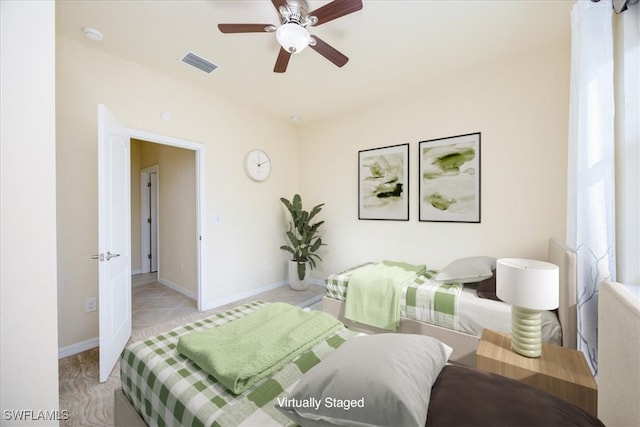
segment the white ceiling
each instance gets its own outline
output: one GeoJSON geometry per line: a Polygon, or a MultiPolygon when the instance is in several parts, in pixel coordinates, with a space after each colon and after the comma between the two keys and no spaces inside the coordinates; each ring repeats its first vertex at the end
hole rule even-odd
{"type": "MultiPolygon", "coordinates": [[[[444,74],[490,66],[506,56],[521,55],[556,43],[570,44],[570,11],[575,0],[425,0],[403,1],[364,0],[363,9],[310,30],[351,59],[340,69],[311,49],[292,56],[285,74],[276,74],[273,69],[279,48],[273,33],[221,34],[217,28],[217,23],[279,23],[277,12],[269,0],[233,1],[211,0],[117,0],[100,1],[57,0],[56,5],[57,32],[97,49],[122,57],[260,111],[286,119],[293,115],[301,116],[304,123],[377,101],[435,81],[444,74]],[[217,64],[219,68],[209,75],[183,64],[179,60],[189,50],[217,64]],[[80,29],[84,26],[96,28],[104,34],[103,42],[94,42],[86,38],[80,29]]],[[[312,11],[328,1],[308,1],[312,11]]]]}

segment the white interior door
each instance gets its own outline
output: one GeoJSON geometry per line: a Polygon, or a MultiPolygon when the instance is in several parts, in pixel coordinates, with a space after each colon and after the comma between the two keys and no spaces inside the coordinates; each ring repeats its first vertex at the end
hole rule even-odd
{"type": "Polygon", "coordinates": [[[98,105],[98,114],[99,236],[99,330],[100,382],[106,382],[131,334],[131,247],[130,236],[131,232],[130,171],[130,140],[129,133],[107,109],[104,105],[98,105]]]}

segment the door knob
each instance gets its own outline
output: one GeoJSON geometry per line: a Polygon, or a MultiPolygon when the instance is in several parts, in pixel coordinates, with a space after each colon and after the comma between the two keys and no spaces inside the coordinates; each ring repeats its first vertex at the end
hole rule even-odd
{"type": "Polygon", "coordinates": [[[107,261],[111,259],[112,258],[118,257],[121,255],[119,254],[113,254],[108,251],[106,254],[106,259],[107,261]]]}

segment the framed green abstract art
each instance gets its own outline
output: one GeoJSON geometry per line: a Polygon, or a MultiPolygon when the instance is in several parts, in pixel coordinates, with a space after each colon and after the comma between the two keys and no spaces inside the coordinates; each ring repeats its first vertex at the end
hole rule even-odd
{"type": "Polygon", "coordinates": [[[358,219],[409,221],[409,197],[408,193],[409,177],[409,144],[398,145],[359,151],[359,167],[358,171],[359,185],[359,196],[358,219]]]}
{"type": "Polygon", "coordinates": [[[480,209],[481,205],[480,188],[480,157],[481,133],[468,134],[424,141],[419,142],[419,221],[480,223],[480,209]]]}

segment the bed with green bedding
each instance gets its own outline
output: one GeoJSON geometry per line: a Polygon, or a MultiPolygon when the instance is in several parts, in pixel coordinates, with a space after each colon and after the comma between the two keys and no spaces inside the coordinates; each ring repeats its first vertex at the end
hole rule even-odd
{"type": "MultiPolygon", "coordinates": [[[[343,303],[342,314],[344,319],[380,329],[396,331],[400,319],[406,319],[443,328],[476,337],[480,336],[484,327],[509,334],[511,325],[511,310],[509,305],[501,301],[479,298],[476,292],[475,284],[466,284],[433,280],[438,271],[429,268],[420,270],[395,287],[397,300],[384,297],[387,293],[379,291],[380,283],[375,280],[357,282],[360,287],[357,293],[353,292],[354,277],[369,277],[361,272],[373,271],[384,262],[362,264],[339,273],[329,275],[326,281],[326,294],[325,301],[330,300],[343,303]],[[368,311],[368,316],[351,316],[350,306],[354,306],[368,311]],[[391,308],[397,316],[391,323],[387,321],[391,308]],[[372,298],[369,294],[384,296],[372,298]],[[381,320],[376,320],[376,316],[380,316],[381,320]]],[[[557,315],[549,310],[543,313],[543,341],[559,345],[562,343],[562,330],[557,315]]]]}
{"type": "MultiPolygon", "coordinates": [[[[282,306],[257,301],[177,328],[168,332],[128,346],[121,357],[121,380],[123,394],[148,426],[179,426],[296,425],[275,408],[276,398],[286,395],[285,391],[306,372],[325,358],[347,340],[358,334],[344,328],[341,324],[328,322],[318,315],[332,317],[324,312],[310,312],[309,322],[302,321],[301,309],[296,307],[283,318],[292,325],[283,335],[288,339],[295,335],[303,323],[308,323],[312,331],[313,340],[294,339],[292,345],[286,344],[264,331],[281,329],[278,323],[266,324],[263,329],[242,320],[259,311],[282,306]],[[203,340],[197,334],[218,329],[233,329],[231,336],[246,333],[255,343],[252,348],[274,345],[267,352],[267,366],[248,362],[256,359],[250,354],[240,352],[246,345],[234,339],[222,338],[216,343],[223,351],[211,359],[236,352],[236,357],[227,357],[221,362],[224,369],[221,379],[216,379],[190,358],[180,352],[178,346],[182,337],[195,337],[196,345],[203,340]],[[281,348],[284,355],[273,355],[273,348],[281,348]],[[241,371],[233,373],[234,362],[241,371]],[[252,327],[256,332],[251,335],[252,327]]],[[[207,363],[194,357],[201,365],[207,363]]]]}

